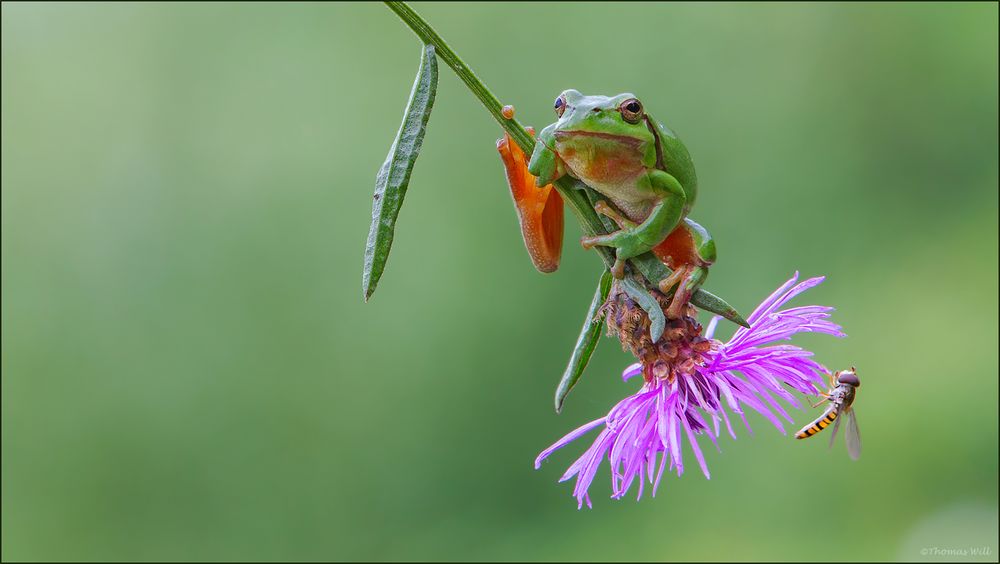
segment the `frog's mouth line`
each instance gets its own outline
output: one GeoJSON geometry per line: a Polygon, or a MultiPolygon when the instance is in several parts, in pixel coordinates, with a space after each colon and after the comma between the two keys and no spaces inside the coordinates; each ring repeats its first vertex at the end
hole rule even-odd
{"type": "Polygon", "coordinates": [[[570,139],[574,137],[596,137],[610,140],[633,147],[637,147],[642,143],[640,140],[630,136],[618,135],[602,132],[598,132],[578,130],[573,130],[569,131],[558,131],[554,132],[554,136],[560,141],[570,139]]]}

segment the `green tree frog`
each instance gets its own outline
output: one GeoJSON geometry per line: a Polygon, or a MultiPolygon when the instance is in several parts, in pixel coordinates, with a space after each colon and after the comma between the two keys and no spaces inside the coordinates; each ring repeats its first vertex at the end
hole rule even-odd
{"type": "Polygon", "coordinates": [[[613,97],[584,95],[573,89],[561,93],[553,105],[559,120],[542,130],[526,168],[524,156],[516,144],[505,138],[497,142],[518,213],[525,243],[536,267],[543,272],[551,272],[558,266],[563,226],[562,201],[550,184],[566,174],[578,179],[606,198],[595,205],[595,210],[616,222],[620,229],[606,235],[582,238],[584,249],[599,245],[616,248],[616,261],[612,271],[616,278],[624,277],[624,260],[652,250],[674,273],[658,283],[660,292],[667,293],[676,286],[667,317],[679,317],[691,294],[703,283],[716,256],[714,241],[705,229],[687,217],[697,195],[697,180],[694,166],[686,146],[671,130],[651,117],[633,94],[625,93],[613,97]]]}

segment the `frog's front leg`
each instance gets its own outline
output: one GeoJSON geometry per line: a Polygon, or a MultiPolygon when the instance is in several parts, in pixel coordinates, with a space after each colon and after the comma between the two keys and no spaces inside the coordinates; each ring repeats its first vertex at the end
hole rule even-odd
{"type": "MultiPolygon", "coordinates": [[[[620,229],[631,229],[635,228],[637,224],[627,218],[603,200],[599,200],[594,205],[594,210],[598,213],[603,215],[611,219],[618,225],[620,229]]],[[[624,260],[617,257],[610,271],[615,278],[620,279],[624,277],[624,260]]]]}
{"type": "MultiPolygon", "coordinates": [[[[652,170],[640,179],[640,187],[657,196],[658,200],[645,220],[634,226],[624,226],[618,231],[605,235],[582,238],[581,243],[587,249],[597,245],[616,247],[616,268],[626,260],[651,250],[663,241],[677,226],[683,216],[686,199],[685,193],[681,185],[672,175],[660,170],[652,170]]],[[[618,277],[623,272],[619,267],[618,277]]]]}
{"type": "Polygon", "coordinates": [[[544,186],[557,180],[566,174],[566,165],[552,148],[555,141],[554,134],[555,124],[551,124],[542,130],[538,136],[529,162],[527,166],[527,171],[536,178],[537,186],[544,186]]]}

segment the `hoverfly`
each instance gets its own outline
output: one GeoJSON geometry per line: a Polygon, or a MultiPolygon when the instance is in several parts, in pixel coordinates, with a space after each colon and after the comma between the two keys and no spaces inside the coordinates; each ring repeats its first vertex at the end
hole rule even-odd
{"type": "Polygon", "coordinates": [[[856,460],[860,457],[861,443],[855,412],[852,407],[860,381],[856,373],[856,367],[851,369],[838,371],[831,377],[831,388],[828,394],[821,394],[825,398],[811,407],[817,407],[828,400],[830,404],[822,415],[814,421],[804,427],[794,436],[798,439],[803,439],[811,437],[827,427],[830,423],[835,422],[830,440],[830,447],[832,448],[841,420],[846,418],[845,439],[849,455],[856,460]]]}

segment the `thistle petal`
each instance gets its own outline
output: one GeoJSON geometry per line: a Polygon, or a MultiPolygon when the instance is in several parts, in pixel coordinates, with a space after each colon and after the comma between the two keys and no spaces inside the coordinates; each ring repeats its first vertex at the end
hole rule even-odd
{"type": "MultiPolygon", "coordinates": [[[[721,420],[732,439],[736,437],[728,411],[737,414],[752,434],[744,413],[746,408],[757,411],[784,434],[783,419],[794,422],[781,401],[799,409],[802,405],[789,390],[815,396],[823,384],[824,367],[811,359],[812,352],[784,342],[799,333],[814,332],[843,337],[840,327],[827,319],[832,308],[821,306],[802,306],[781,310],[789,300],[822,282],[822,276],[799,282],[797,273],[759,305],[750,317],[750,329],[739,328],[728,342],[715,345],[701,357],[703,362],[691,364],[691,356],[684,363],[667,352],[655,362],[669,366],[667,371],[646,371],[642,362],[628,366],[622,374],[624,382],[643,374],[644,380],[639,390],[618,402],[605,417],[587,423],[562,438],[540,454],[535,463],[537,469],[549,455],[602,424],[604,428],[588,449],[567,470],[559,481],[577,477],[573,492],[580,507],[591,504],[588,491],[600,465],[606,458],[611,469],[612,498],[619,499],[627,494],[635,480],[639,479],[637,498],[645,491],[644,480],[652,482],[651,496],[655,496],[664,472],[668,468],[683,475],[682,437],[686,437],[702,473],[710,479],[707,461],[697,439],[705,433],[717,448],[721,420]]],[[[692,334],[689,342],[679,342],[677,350],[689,350],[705,340],[692,334]]],[[[714,334],[718,320],[715,316],[704,333],[709,339],[714,334]]],[[[701,330],[695,321],[688,324],[696,334],[701,330]]]]}

